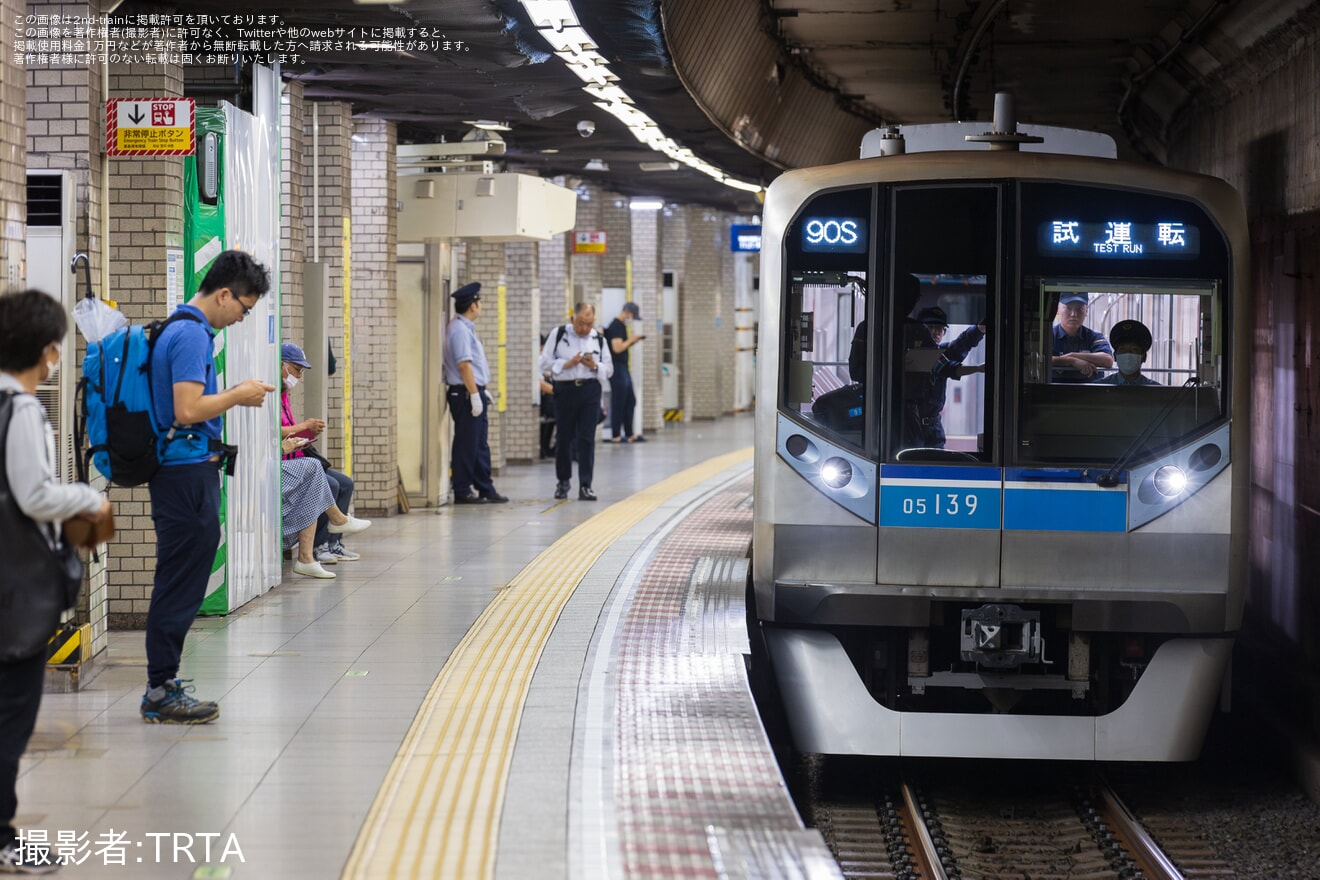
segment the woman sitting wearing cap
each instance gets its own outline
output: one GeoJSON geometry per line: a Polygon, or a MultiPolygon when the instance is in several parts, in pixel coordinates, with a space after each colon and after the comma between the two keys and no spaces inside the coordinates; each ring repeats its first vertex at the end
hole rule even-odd
{"type": "MultiPolygon", "coordinates": [[[[326,424],[322,419],[309,417],[300,422],[295,421],[289,393],[300,382],[304,370],[312,368],[302,348],[294,343],[285,342],[282,347],[281,436],[285,438],[294,435],[310,436],[312,442],[325,431],[326,424]]],[[[347,549],[342,542],[342,537],[329,531],[330,518],[324,513],[318,517],[314,539],[314,554],[316,561],[322,564],[334,564],[340,561],[352,561],[360,558],[360,554],[347,549]]],[[[355,485],[350,477],[330,467],[322,460],[322,467],[336,505],[342,513],[348,513],[355,485]]],[[[292,459],[304,457],[306,453],[300,448],[284,457],[292,459]]]]}
{"type": "Polygon", "coordinates": [[[306,456],[301,449],[314,441],[302,431],[317,433],[324,428],[324,421],[312,418],[305,423],[293,424],[288,392],[297,382],[308,363],[301,348],[291,343],[282,345],[283,374],[281,463],[282,531],[286,543],[296,543],[295,573],[314,578],[336,578],[335,574],[325,569],[314,550],[319,517],[327,517],[327,538],[364,531],[371,522],[346,515],[337,504],[328,476],[318,459],[306,456]]]}
{"type": "Polygon", "coordinates": [[[1123,320],[1114,325],[1109,334],[1109,338],[1115,353],[1114,358],[1119,369],[1110,375],[1094,380],[1092,384],[1127,385],[1160,385],[1156,381],[1142,374],[1141,367],[1153,342],[1151,331],[1142,323],[1135,320],[1123,320]]]}

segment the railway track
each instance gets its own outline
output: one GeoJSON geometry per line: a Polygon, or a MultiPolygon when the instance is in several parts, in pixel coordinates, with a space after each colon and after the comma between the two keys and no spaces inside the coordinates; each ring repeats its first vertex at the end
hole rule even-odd
{"type": "Polygon", "coordinates": [[[1179,828],[1172,816],[1158,816],[1148,830],[1101,778],[1038,781],[1021,772],[1005,777],[999,772],[967,774],[968,765],[961,765],[956,776],[947,771],[910,782],[896,780],[881,784],[876,794],[817,801],[811,812],[847,878],[895,878],[899,880],[1210,880],[1232,880],[1236,875],[1196,835],[1179,828]]]}

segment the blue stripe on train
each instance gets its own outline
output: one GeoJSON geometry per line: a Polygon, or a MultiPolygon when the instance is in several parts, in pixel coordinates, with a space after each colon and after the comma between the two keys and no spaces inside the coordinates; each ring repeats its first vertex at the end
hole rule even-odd
{"type": "Polygon", "coordinates": [[[967,480],[1000,482],[1002,478],[1002,471],[996,467],[979,465],[883,464],[881,468],[881,479],[942,480],[967,480]]]}
{"type": "Polygon", "coordinates": [[[1114,489],[1094,489],[1090,490],[1049,488],[1006,488],[1004,495],[1003,529],[1008,530],[1123,532],[1127,530],[1127,493],[1114,489]]]}

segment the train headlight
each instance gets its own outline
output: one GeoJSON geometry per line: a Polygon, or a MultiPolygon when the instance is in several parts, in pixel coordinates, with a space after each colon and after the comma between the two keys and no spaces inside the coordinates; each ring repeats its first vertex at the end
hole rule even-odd
{"type": "Polygon", "coordinates": [[[828,486],[835,489],[840,489],[847,485],[852,479],[853,471],[851,464],[846,460],[840,457],[831,457],[824,462],[821,468],[820,475],[823,482],[828,486]]]}
{"type": "Polygon", "coordinates": [[[1172,498],[1182,494],[1187,485],[1187,476],[1181,468],[1169,465],[1157,469],[1153,476],[1153,483],[1158,492],[1167,497],[1172,498]]]}

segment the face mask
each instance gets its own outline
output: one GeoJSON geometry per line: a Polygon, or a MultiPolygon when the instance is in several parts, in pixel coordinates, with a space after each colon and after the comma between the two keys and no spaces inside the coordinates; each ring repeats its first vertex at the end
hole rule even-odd
{"type": "Polygon", "coordinates": [[[283,377],[283,382],[286,389],[291,391],[299,382],[299,378],[291,375],[287,375],[283,377]]]}
{"type": "Polygon", "coordinates": [[[1141,354],[1126,353],[1115,355],[1115,359],[1120,372],[1130,375],[1136,373],[1140,368],[1143,358],[1141,354]]]}

